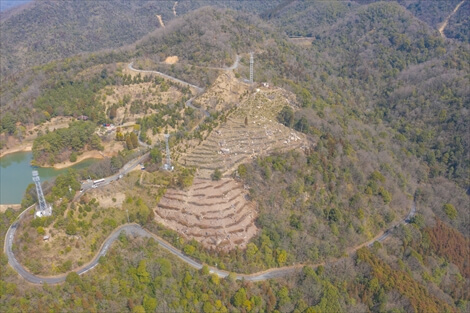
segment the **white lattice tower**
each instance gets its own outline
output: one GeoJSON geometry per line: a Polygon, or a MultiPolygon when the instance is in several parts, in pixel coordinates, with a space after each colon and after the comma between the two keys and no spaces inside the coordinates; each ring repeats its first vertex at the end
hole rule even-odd
{"type": "Polygon", "coordinates": [[[47,203],[44,197],[40,181],[40,177],[39,176],[38,171],[33,171],[32,174],[34,183],[35,183],[38,201],[38,210],[39,216],[47,216],[51,215],[51,208],[47,203]]]}
{"type": "Polygon", "coordinates": [[[168,170],[172,170],[171,163],[170,151],[169,146],[169,139],[170,135],[169,134],[165,134],[166,151],[166,164],[164,165],[164,169],[168,170]]]}
{"type": "Polygon", "coordinates": [[[251,52],[250,55],[250,84],[253,84],[253,69],[254,63],[253,52],[251,52]]]}

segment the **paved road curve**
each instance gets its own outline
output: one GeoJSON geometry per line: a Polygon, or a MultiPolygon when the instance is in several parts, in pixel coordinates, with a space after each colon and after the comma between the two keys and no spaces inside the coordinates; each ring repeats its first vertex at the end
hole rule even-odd
{"type": "MultiPolygon", "coordinates": [[[[113,181],[118,180],[120,175],[124,176],[140,163],[144,163],[142,162],[148,157],[149,153],[149,151],[141,156],[134,159],[125,164],[119,172],[113,175],[103,179],[105,180],[97,185],[97,187],[98,187],[110,184],[113,181]]],[[[78,197],[88,190],[91,189],[94,184],[92,181],[82,184],[82,192],[78,197]]],[[[78,198],[76,197],[75,201],[78,198]]]]}
{"type": "MultiPolygon", "coordinates": [[[[204,88],[199,87],[171,76],[158,71],[146,70],[138,70],[133,67],[133,62],[127,65],[130,70],[143,73],[151,73],[159,75],[163,77],[181,84],[187,86],[194,88],[200,93],[204,92],[204,88]]],[[[240,56],[236,54],[236,58],[233,64],[229,67],[220,68],[214,67],[200,67],[203,68],[222,70],[227,70],[227,71],[236,69],[239,66],[240,56]]],[[[191,104],[196,97],[193,97],[187,101],[186,101],[185,105],[195,110],[200,110],[206,117],[210,115],[207,111],[201,108],[198,108],[191,104]]]]}
{"type": "Polygon", "coordinates": [[[128,66],[128,67],[130,70],[142,73],[149,73],[156,74],[167,79],[174,81],[184,86],[192,87],[192,88],[196,89],[200,93],[204,91],[204,89],[200,87],[194,85],[171,76],[158,71],[147,70],[143,70],[135,69],[133,66],[133,62],[131,62],[128,66]]]}
{"type": "MultiPolygon", "coordinates": [[[[80,275],[82,275],[97,266],[100,257],[104,256],[113,242],[118,239],[120,232],[125,232],[130,235],[154,238],[161,246],[186,263],[196,269],[201,269],[203,265],[186,255],[158,236],[146,230],[137,224],[127,224],[119,227],[111,233],[111,235],[105,240],[96,256],[87,264],[75,271],[80,275]]],[[[10,227],[6,233],[4,249],[7,255],[9,263],[16,272],[26,280],[32,283],[37,284],[47,283],[48,284],[55,284],[63,282],[66,278],[66,274],[50,277],[44,277],[35,275],[27,271],[16,259],[12,250],[13,239],[20,220],[25,213],[34,207],[34,205],[24,211],[10,227]]],[[[304,265],[300,264],[295,266],[276,268],[270,269],[266,271],[252,274],[235,274],[236,279],[242,279],[250,281],[258,281],[287,276],[301,270],[304,265]]],[[[392,230],[401,224],[409,224],[416,211],[416,205],[413,201],[412,207],[408,215],[399,223],[388,229],[380,236],[373,239],[350,250],[350,253],[354,252],[365,245],[370,246],[376,241],[382,242],[390,235],[392,230]]],[[[209,267],[210,272],[214,273],[223,278],[229,275],[229,272],[218,269],[213,267],[209,267]]],[[[308,265],[314,267],[325,264],[320,264],[308,265]]]]}

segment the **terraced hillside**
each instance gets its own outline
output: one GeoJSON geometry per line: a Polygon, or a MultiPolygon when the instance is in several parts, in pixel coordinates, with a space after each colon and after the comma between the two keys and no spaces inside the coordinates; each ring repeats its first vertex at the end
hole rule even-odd
{"type": "Polygon", "coordinates": [[[175,159],[180,165],[197,167],[197,171],[194,183],[188,190],[168,190],[159,203],[155,210],[157,221],[190,239],[195,239],[208,248],[227,251],[237,247],[243,249],[257,231],[254,221],[257,214],[254,204],[245,199],[247,194],[242,185],[230,176],[239,165],[261,156],[265,156],[274,152],[306,147],[307,141],[304,135],[284,126],[277,121],[277,115],[285,105],[293,106],[296,102],[293,94],[279,88],[260,87],[252,91],[250,86],[236,79],[232,72],[224,72],[205,93],[196,99],[197,103],[206,110],[218,110],[227,112],[226,119],[203,140],[187,144],[184,153],[178,155],[175,148],[175,159]],[[224,176],[219,182],[209,179],[216,169],[221,170],[224,176]]]}
{"type": "Polygon", "coordinates": [[[228,175],[240,164],[262,155],[267,155],[276,151],[287,150],[304,147],[306,143],[305,136],[277,122],[276,116],[285,105],[290,105],[295,101],[293,95],[281,89],[260,88],[255,92],[247,96],[238,107],[219,128],[214,131],[198,146],[179,158],[180,163],[187,166],[194,166],[198,168],[200,177],[208,178],[215,169],[219,169],[228,175]]]}
{"type": "Polygon", "coordinates": [[[190,239],[194,238],[208,248],[230,250],[236,247],[245,248],[247,243],[258,232],[254,222],[256,215],[255,205],[246,199],[247,192],[240,183],[231,178],[225,178],[216,182],[206,179],[196,178],[189,190],[179,190],[171,189],[167,191],[155,210],[157,221],[190,239]]]}

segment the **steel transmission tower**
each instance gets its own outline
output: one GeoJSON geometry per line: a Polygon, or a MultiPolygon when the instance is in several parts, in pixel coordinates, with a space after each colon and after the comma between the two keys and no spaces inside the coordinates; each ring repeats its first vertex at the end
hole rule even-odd
{"type": "Polygon", "coordinates": [[[253,84],[253,67],[254,63],[253,52],[251,52],[250,55],[250,84],[253,84]]]}
{"type": "Polygon", "coordinates": [[[173,167],[171,165],[170,151],[169,146],[169,139],[170,135],[169,134],[165,134],[166,151],[166,162],[163,167],[164,169],[169,171],[173,170],[173,167]]]}
{"type": "Polygon", "coordinates": [[[39,176],[38,171],[33,171],[32,174],[33,178],[32,178],[35,184],[36,188],[39,207],[38,206],[38,211],[36,212],[36,216],[40,217],[45,216],[49,216],[52,214],[52,210],[51,206],[47,204],[45,200],[40,181],[40,177],[39,176]]]}

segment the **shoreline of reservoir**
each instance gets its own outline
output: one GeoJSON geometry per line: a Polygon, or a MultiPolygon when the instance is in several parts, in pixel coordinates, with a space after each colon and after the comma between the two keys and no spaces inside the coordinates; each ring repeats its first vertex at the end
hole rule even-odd
{"type": "MultiPolygon", "coordinates": [[[[52,166],[43,166],[41,165],[37,167],[46,168],[51,168],[59,170],[74,166],[79,163],[90,159],[94,159],[98,160],[100,159],[104,159],[104,156],[100,152],[96,150],[86,151],[77,157],[77,161],[74,162],[66,161],[55,164],[52,166]]],[[[3,151],[0,151],[0,160],[5,157],[12,154],[22,152],[32,152],[32,144],[26,144],[28,145],[23,145],[3,151]]]]}
{"type": "Polygon", "coordinates": [[[38,170],[42,182],[50,180],[67,171],[68,168],[82,169],[87,167],[96,162],[98,158],[84,158],[91,155],[82,155],[83,159],[72,164],[64,163],[60,168],[50,167],[34,167],[31,165],[32,157],[32,151],[18,151],[15,153],[11,153],[0,158],[0,205],[21,203],[25,191],[29,184],[33,184],[32,177],[32,170],[38,170]]]}
{"type": "Polygon", "coordinates": [[[0,213],[4,213],[8,208],[11,208],[16,211],[17,209],[18,211],[21,207],[21,204],[0,204],[0,213]]]}
{"type": "Polygon", "coordinates": [[[0,151],[0,159],[6,156],[14,153],[23,152],[27,152],[32,151],[32,144],[25,144],[27,145],[22,145],[12,148],[5,150],[0,151]]]}

